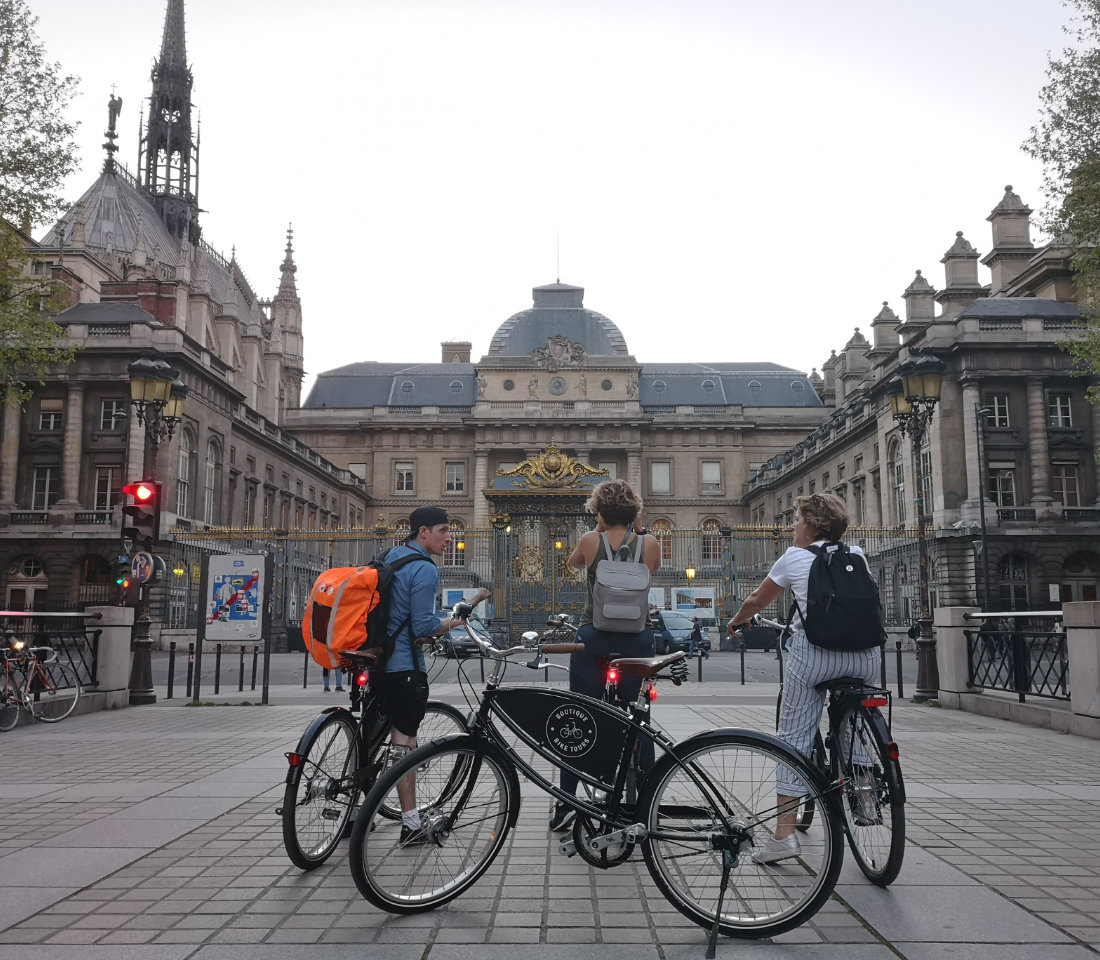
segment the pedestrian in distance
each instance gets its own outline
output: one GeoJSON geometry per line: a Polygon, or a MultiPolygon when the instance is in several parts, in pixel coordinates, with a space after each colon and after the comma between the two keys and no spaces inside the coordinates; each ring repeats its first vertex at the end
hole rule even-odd
{"type": "MultiPolygon", "coordinates": [[[[803,754],[810,756],[814,736],[820,725],[825,698],[816,685],[843,676],[861,679],[872,687],[878,683],[882,647],[851,651],[829,650],[809,642],[800,616],[793,617],[777,736],[803,754]]],[[[747,597],[726,627],[730,637],[736,629],[779,598],[784,588],[790,587],[800,611],[806,611],[808,579],[816,555],[807,548],[839,541],[848,527],[848,511],[843,501],[830,493],[797,497],[792,546],[777,560],[760,586],[747,597]]],[[[756,863],[770,863],[800,855],[801,849],[795,830],[798,800],[808,789],[787,767],[780,767],[777,777],[777,804],[780,811],[774,837],[758,847],[751,857],[756,863]]],[[[867,560],[859,546],[848,546],[852,554],[867,560]]]]}
{"type": "Polygon", "coordinates": [[[689,637],[689,642],[687,654],[688,658],[694,658],[697,648],[701,659],[705,659],[709,658],[709,652],[702,644],[703,637],[702,630],[699,620],[696,616],[693,620],[693,627],[689,637]]]}
{"type": "MultiPolygon", "coordinates": [[[[323,668],[323,692],[330,692],[330,675],[332,671],[328,668],[323,668]]],[[[336,683],[335,690],[340,693],[345,689],[342,684],[342,680],[343,674],[340,668],[335,668],[336,672],[336,683]]]]}

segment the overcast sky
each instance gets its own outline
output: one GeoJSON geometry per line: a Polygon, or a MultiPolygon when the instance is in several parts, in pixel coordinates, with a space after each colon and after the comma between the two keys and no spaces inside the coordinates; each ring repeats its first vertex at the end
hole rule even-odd
{"type": "MultiPolygon", "coordinates": [[[[1018,147],[1036,118],[1048,51],[1061,49],[1067,10],[1054,0],[356,0],[186,0],[188,53],[202,128],[200,199],[205,239],[228,256],[231,246],[258,296],[275,295],[288,222],[292,223],[305,335],[306,390],[316,373],[359,360],[435,362],[441,339],[469,339],[478,359],[505,318],[531,305],[531,287],[556,280],[584,286],[586,306],[612,318],[638,361],[772,361],[809,372],[871,321],[885,300],[903,316],[902,292],[920,268],[937,289],[944,285],[941,258],[960,229],[984,256],[991,244],[987,217],[1008,183],[1038,211],[1040,170],[1018,147]]],[[[123,99],[118,159],[136,170],[139,114],[160,45],[166,0],[29,0],[50,56],[83,81],[76,105],[82,169],[65,187],[74,201],[98,174],[111,85],[123,99]]]]}

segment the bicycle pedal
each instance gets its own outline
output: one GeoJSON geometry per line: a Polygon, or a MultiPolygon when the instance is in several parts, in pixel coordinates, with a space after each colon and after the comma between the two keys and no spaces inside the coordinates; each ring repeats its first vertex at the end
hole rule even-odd
{"type": "Polygon", "coordinates": [[[577,853],[576,845],[571,836],[567,836],[560,841],[558,849],[560,853],[564,855],[568,858],[575,856],[577,853]]]}
{"type": "Polygon", "coordinates": [[[322,808],[321,813],[321,818],[334,821],[339,820],[342,814],[341,809],[328,807],[329,808],[322,808]]]}
{"type": "Polygon", "coordinates": [[[647,828],[642,823],[634,823],[624,829],[624,835],[627,840],[635,843],[640,842],[646,838],[648,834],[647,828]]]}

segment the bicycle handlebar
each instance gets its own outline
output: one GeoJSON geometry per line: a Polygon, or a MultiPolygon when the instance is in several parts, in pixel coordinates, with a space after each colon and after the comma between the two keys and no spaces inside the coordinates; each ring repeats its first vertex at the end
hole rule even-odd
{"type": "Polygon", "coordinates": [[[547,643],[541,644],[540,648],[543,653],[577,653],[584,652],[586,646],[582,643],[547,643]]]}

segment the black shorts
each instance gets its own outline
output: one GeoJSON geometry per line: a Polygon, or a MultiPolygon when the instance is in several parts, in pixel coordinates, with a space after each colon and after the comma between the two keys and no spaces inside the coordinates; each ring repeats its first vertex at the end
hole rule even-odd
{"type": "Polygon", "coordinates": [[[429,691],[427,677],[424,672],[417,670],[388,672],[382,675],[381,692],[383,707],[393,726],[399,732],[410,737],[415,737],[419,726],[425,715],[429,691]]]}

